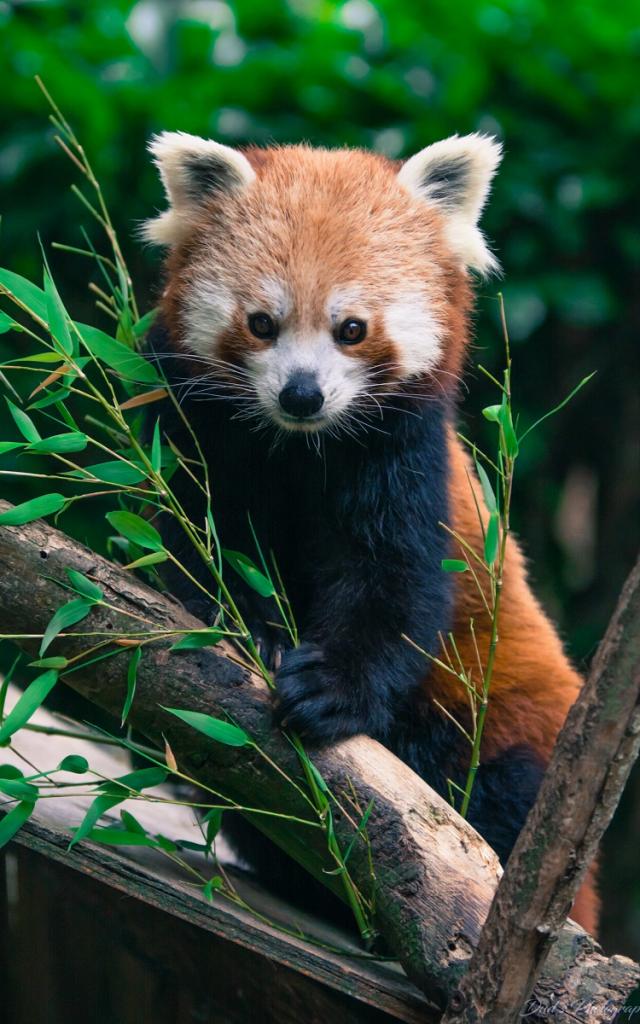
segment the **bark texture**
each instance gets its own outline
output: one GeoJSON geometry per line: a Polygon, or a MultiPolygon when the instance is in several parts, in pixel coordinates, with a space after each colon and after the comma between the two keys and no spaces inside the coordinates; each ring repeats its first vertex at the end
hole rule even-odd
{"type": "MultiPolygon", "coordinates": [[[[480,836],[404,764],[370,738],[358,737],[314,753],[314,760],[331,789],[347,806],[354,801],[362,811],[373,799],[373,809],[368,826],[377,897],[377,925],[410,977],[428,996],[443,1005],[457,991],[487,915],[501,873],[497,858],[480,836]]],[[[214,743],[163,711],[161,705],[201,711],[232,719],[244,728],[276,764],[293,777],[300,777],[300,766],[289,742],[272,726],[270,695],[262,681],[235,662],[230,647],[169,654],[167,641],[146,646],[139,666],[136,696],[130,718],[133,725],[160,747],[165,734],[182,768],[241,804],[304,816],[307,806],[273,766],[252,748],[231,748],[214,743]]],[[[0,527],[0,611],[3,633],[40,633],[66,596],[55,580],[64,580],[67,566],[86,573],[102,587],[107,601],[120,611],[97,606],[77,630],[131,631],[134,616],[142,617],[147,628],[203,628],[182,607],[44,523],[38,522],[17,528],[0,527]]],[[[595,1006],[621,1005],[640,974],[636,965],[625,957],[603,957],[596,943],[576,926],[567,924],[547,961],[543,982],[556,997],[575,1001],[576,994],[588,991],[595,1006]]],[[[127,652],[70,675],[67,683],[101,707],[119,716],[127,692],[127,652]]],[[[320,831],[260,816],[253,821],[317,877],[336,889],[340,881],[323,873],[330,864],[320,831]]],[[[349,862],[355,881],[366,891],[371,885],[369,854],[363,842],[355,842],[349,862]]],[[[67,635],[58,639],[51,652],[72,656],[86,649],[87,639],[67,635]]],[[[343,845],[353,837],[353,823],[338,815],[335,830],[343,845]]],[[[38,640],[21,641],[28,651],[38,647],[38,640]]]]}
{"type": "MultiPolygon", "coordinates": [[[[568,1015],[573,1008],[570,1002],[561,1003],[543,980],[534,990],[535,981],[565,921],[573,900],[614,812],[640,748],[640,560],[628,578],[611,621],[594,659],[589,677],[560,734],[536,802],[519,837],[501,881],[469,969],[444,1018],[443,1024],[503,1024],[520,1019],[521,1008],[553,1004],[555,1021],[563,1010],[568,1015]]],[[[577,999],[578,1004],[591,997],[587,986],[577,999]]]]}

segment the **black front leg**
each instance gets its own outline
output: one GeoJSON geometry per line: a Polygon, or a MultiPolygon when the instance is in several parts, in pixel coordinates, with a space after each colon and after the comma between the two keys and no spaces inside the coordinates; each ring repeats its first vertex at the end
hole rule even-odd
{"type": "Polygon", "coordinates": [[[276,676],[277,692],[276,717],[280,724],[313,742],[326,743],[361,732],[386,742],[411,720],[413,696],[430,668],[427,659],[404,638],[408,637],[426,650],[435,651],[438,630],[447,628],[449,612],[448,579],[439,564],[430,566],[420,550],[409,552],[394,547],[349,557],[344,552],[331,572],[325,567],[320,576],[321,587],[300,647],[286,652],[276,676]]]}

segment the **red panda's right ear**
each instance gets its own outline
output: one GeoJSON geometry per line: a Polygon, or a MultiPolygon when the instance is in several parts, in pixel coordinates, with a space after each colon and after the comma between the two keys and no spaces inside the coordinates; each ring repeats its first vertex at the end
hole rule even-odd
{"type": "Polygon", "coordinates": [[[241,190],[249,186],[255,178],[255,173],[246,157],[238,151],[216,142],[181,132],[165,132],[153,137],[148,147],[158,168],[169,203],[169,209],[143,225],[143,235],[147,240],[160,245],[173,245],[187,234],[203,203],[214,196],[241,190]]]}

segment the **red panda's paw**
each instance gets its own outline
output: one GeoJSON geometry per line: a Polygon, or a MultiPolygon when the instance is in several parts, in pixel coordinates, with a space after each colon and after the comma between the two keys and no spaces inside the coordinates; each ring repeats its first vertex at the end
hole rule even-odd
{"type": "Polygon", "coordinates": [[[303,643],[298,647],[284,653],[281,666],[275,678],[277,688],[274,715],[276,722],[283,728],[313,743],[325,744],[361,731],[342,687],[331,671],[321,648],[309,643],[303,643]]]}

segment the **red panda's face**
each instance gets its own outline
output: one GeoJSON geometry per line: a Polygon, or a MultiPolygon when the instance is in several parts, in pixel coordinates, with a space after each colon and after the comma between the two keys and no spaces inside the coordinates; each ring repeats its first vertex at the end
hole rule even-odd
{"type": "Polygon", "coordinates": [[[495,143],[477,136],[451,139],[428,148],[398,169],[386,159],[359,151],[330,151],[299,147],[241,152],[190,136],[166,133],[151,144],[172,206],[146,227],[147,238],[171,246],[168,283],[162,306],[175,338],[204,365],[202,392],[218,395],[225,386],[247,416],[255,415],[290,430],[314,431],[374,423],[383,406],[405,391],[416,395],[417,386],[444,389],[459,367],[462,329],[468,302],[468,266],[485,272],[494,265],[476,223],[500,154],[495,143]]]}

